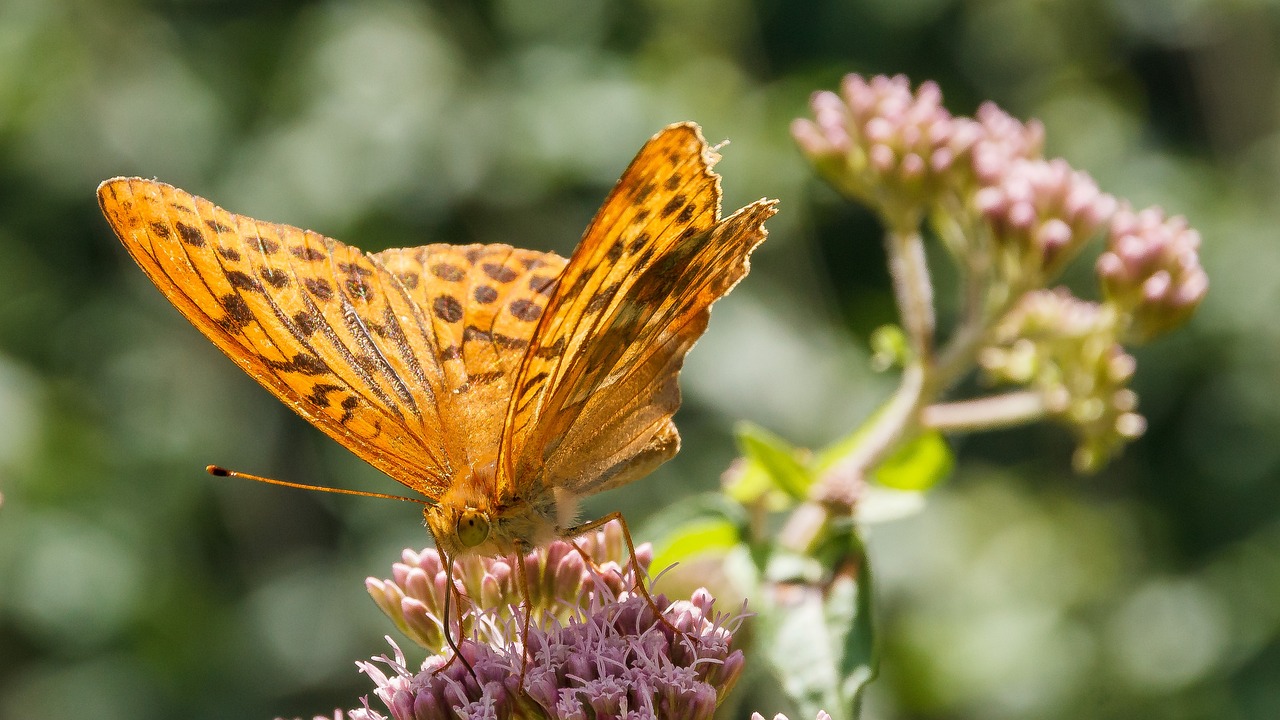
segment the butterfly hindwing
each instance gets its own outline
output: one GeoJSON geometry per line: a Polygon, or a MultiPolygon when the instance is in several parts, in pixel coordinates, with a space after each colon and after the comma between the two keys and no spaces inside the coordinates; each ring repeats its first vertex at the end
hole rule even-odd
{"type": "Polygon", "coordinates": [[[423,349],[437,360],[442,374],[441,417],[447,417],[451,431],[439,438],[457,465],[478,467],[495,461],[513,378],[526,351],[541,311],[565,261],[557,255],[514,248],[501,244],[456,246],[440,244],[423,247],[382,251],[372,257],[402,286],[404,303],[396,303],[396,311],[415,317],[412,325],[422,328],[423,349]]]}

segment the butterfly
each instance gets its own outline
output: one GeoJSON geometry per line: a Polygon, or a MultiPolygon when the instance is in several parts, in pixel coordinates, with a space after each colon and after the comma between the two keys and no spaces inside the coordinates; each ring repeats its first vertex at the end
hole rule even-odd
{"type": "Polygon", "coordinates": [[[367,462],[423,497],[425,522],[445,559],[472,554],[510,555],[597,527],[615,516],[575,525],[578,499],[640,478],[677,453],[681,439],[671,418],[681,402],[677,376],[687,352],[707,327],[710,306],[747,274],[749,254],[767,236],[763,223],[776,212],[776,201],[762,199],[721,220],[719,176],[710,169],[719,157],[692,122],[667,126],[644,145],[606,199],[570,258],[498,244],[457,246],[441,244],[368,253],[307,230],[233,214],[204,199],[155,180],[116,177],[97,188],[101,210],[133,259],[180,312],[241,368],[304,418],[367,462]]]}

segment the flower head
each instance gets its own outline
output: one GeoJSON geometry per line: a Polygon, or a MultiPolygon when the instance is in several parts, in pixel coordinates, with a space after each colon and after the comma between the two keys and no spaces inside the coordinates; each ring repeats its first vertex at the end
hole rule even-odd
{"type": "Polygon", "coordinates": [[[1096,470],[1128,442],[1145,432],[1146,420],[1136,412],[1137,396],[1127,385],[1137,367],[1133,357],[1125,352],[1116,339],[1118,326],[1116,314],[1107,307],[1077,299],[1064,289],[1029,292],[995,330],[996,343],[982,351],[980,362],[994,380],[1030,385],[1039,390],[1048,413],[1072,427],[1080,440],[1072,463],[1081,471],[1096,470]]]}
{"type": "Polygon", "coordinates": [[[982,186],[997,185],[1018,160],[1037,160],[1042,158],[1045,131],[1042,123],[1034,119],[1025,123],[1010,115],[991,102],[985,102],[978,109],[975,120],[967,120],[977,125],[977,139],[973,144],[969,153],[971,169],[978,184],[982,186]]]}
{"type": "MultiPolygon", "coordinates": [[[[556,542],[521,558],[528,579],[533,616],[550,615],[562,623],[579,610],[600,582],[616,594],[634,586],[636,580],[620,525],[613,522],[596,532],[575,539],[581,553],[569,542],[556,542]],[[596,564],[596,569],[586,565],[583,553],[596,564]]],[[[446,647],[443,624],[448,571],[436,549],[405,550],[399,563],[393,565],[391,579],[367,578],[367,591],[401,631],[424,648],[440,654],[446,647]]],[[[489,620],[509,620],[524,601],[511,558],[468,557],[455,562],[454,575],[465,598],[471,598],[471,605],[491,609],[489,614],[470,613],[464,606],[460,628],[457,608],[451,610],[453,638],[464,637],[477,633],[488,642],[503,639],[506,628],[489,620]]],[[[646,571],[652,558],[652,549],[646,543],[636,548],[636,561],[646,571]]]]}
{"type": "MultiPolygon", "coordinates": [[[[450,624],[465,663],[454,661],[445,646],[441,621],[447,576],[436,551],[406,552],[388,580],[369,579],[367,586],[379,605],[414,641],[435,652],[414,672],[397,646],[392,657],[359,664],[378,686],[375,692],[394,718],[616,718],[640,716],[682,719],[708,719],[742,672],[743,655],[729,646],[742,617],[715,614],[713,597],[702,589],[686,600],[672,602],[656,595],[653,605],[632,590],[637,579],[627,558],[620,527],[613,524],[578,540],[598,569],[587,564],[569,542],[558,541],[520,559],[528,573],[532,607],[525,607],[509,560],[473,558],[457,562],[459,578],[472,602],[463,607],[461,624],[450,624]],[[526,613],[531,613],[527,654],[521,636],[526,613]]],[[[636,550],[642,568],[647,568],[652,552],[644,545],[636,550]]],[[[368,720],[385,720],[384,716],[366,708],[368,720]]]]}
{"type": "Polygon", "coordinates": [[[1063,160],[1014,160],[996,183],[980,190],[973,196],[976,207],[990,227],[1001,261],[1001,270],[1008,278],[1021,279],[1024,286],[1034,287],[1052,279],[1103,224],[1111,218],[1117,203],[1113,197],[1100,191],[1093,179],[1083,172],[1075,171],[1063,160]]]}
{"type": "Polygon", "coordinates": [[[1099,257],[1096,267],[1106,299],[1131,318],[1126,334],[1127,339],[1139,342],[1149,340],[1182,324],[1207,294],[1208,278],[1200,263],[1198,254],[1200,235],[1180,216],[1166,218],[1161,208],[1153,207],[1137,212],[1125,208],[1117,212],[1110,225],[1107,250],[1099,257]]]}
{"type": "MultiPolygon", "coordinates": [[[[489,622],[506,626],[510,637],[502,646],[476,641],[464,641],[459,649],[471,668],[440,655],[429,657],[418,672],[411,671],[397,646],[394,657],[359,664],[377,685],[375,693],[396,720],[441,718],[545,718],[569,720],[641,717],[698,720],[709,719],[743,670],[743,652],[729,649],[733,632],[741,618],[716,615],[713,598],[703,589],[689,600],[670,602],[660,595],[654,599],[671,626],[662,622],[642,595],[627,593],[616,595],[603,585],[590,595],[582,617],[530,628],[528,667],[522,645],[515,641],[522,618],[519,613],[504,621],[490,615],[489,622]]],[[[369,720],[385,720],[384,716],[369,710],[369,720]]]]}
{"type": "Polygon", "coordinates": [[[816,93],[811,101],[814,119],[797,119],[792,126],[792,134],[803,151],[838,189],[873,206],[893,225],[918,214],[938,186],[944,183],[959,159],[978,137],[978,127],[972,123],[957,123],[943,105],[941,91],[934,82],[923,83],[913,92],[905,76],[874,76],[869,81],[854,73],[844,78],[840,95],[827,91],[816,93]]]}

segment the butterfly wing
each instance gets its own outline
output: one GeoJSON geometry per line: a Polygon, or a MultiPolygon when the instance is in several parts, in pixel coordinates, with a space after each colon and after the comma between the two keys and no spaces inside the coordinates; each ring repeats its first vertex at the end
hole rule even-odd
{"type": "MultiPolygon", "coordinates": [[[[439,245],[372,255],[309,231],[232,214],[207,201],[160,182],[117,177],[99,186],[99,201],[105,215],[136,262],[185,317],[246,372],[314,425],[396,480],[432,499],[442,494],[455,470],[475,454],[455,424],[458,390],[476,368],[448,362],[455,348],[461,360],[461,329],[485,321],[472,315],[458,294],[468,291],[473,269],[467,251],[476,258],[516,253],[506,246],[461,248],[439,245]]],[[[542,254],[522,256],[531,261],[542,254]]]]}
{"type": "Polygon", "coordinates": [[[437,360],[443,373],[442,394],[449,406],[445,414],[452,430],[442,440],[450,444],[449,456],[457,459],[455,466],[477,468],[491,464],[496,460],[506,410],[513,387],[513,378],[526,352],[538,318],[538,308],[552,290],[566,260],[557,255],[513,248],[506,245],[434,245],[421,248],[387,250],[373,257],[394,276],[419,279],[404,287],[411,307],[428,309],[423,320],[434,347],[429,354],[437,360]]]}
{"type": "Polygon", "coordinates": [[[500,489],[518,495],[520,484],[537,477],[547,484],[584,495],[636,479],[670,457],[678,449],[679,437],[670,418],[681,403],[676,377],[688,350],[705,329],[711,303],[728,292],[747,271],[747,255],[766,237],[762,222],[776,212],[774,201],[759,201],[720,221],[719,177],[710,170],[717,157],[707,146],[695,124],[670,125],[643,147],[605,202],[560,277],[517,375],[503,438],[500,489]]]}

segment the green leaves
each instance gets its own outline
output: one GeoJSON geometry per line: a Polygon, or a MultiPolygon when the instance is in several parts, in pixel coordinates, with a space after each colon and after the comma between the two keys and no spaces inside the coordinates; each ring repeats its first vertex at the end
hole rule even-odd
{"type": "Polygon", "coordinates": [[[756,649],[771,665],[783,688],[798,710],[798,717],[814,717],[819,710],[825,710],[835,720],[855,720],[858,716],[862,689],[874,678],[876,662],[871,614],[871,584],[865,554],[851,525],[848,532],[831,537],[822,555],[841,558],[839,564],[823,583],[817,584],[798,577],[786,578],[782,573],[783,568],[799,566],[795,563],[783,561],[775,564],[769,576],[769,593],[764,607],[757,610],[761,619],[756,649]]]}
{"type": "MultiPolygon", "coordinates": [[[[782,510],[808,498],[813,484],[826,473],[837,468],[843,458],[856,451],[865,434],[864,429],[876,420],[874,416],[864,426],[816,454],[793,446],[783,439],[758,426],[743,422],[737,429],[737,439],[744,456],[739,466],[731,471],[725,490],[730,497],[746,506],[763,502],[769,510],[782,510]]],[[[903,444],[874,470],[870,479],[883,487],[901,491],[923,492],[945,480],[954,469],[954,457],[944,437],[938,431],[926,431],[917,434],[903,444]]]]}
{"type": "MultiPolygon", "coordinates": [[[[742,595],[748,596],[757,615],[754,652],[767,663],[801,717],[813,717],[822,709],[836,720],[856,720],[862,689],[874,677],[876,662],[869,567],[853,516],[828,513],[811,500],[815,485],[857,450],[867,434],[863,427],[817,453],[793,445],[761,427],[743,423],[736,431],[742,456],[725,475],[724,494],[705,496],[665,514],[649,527],[651,537],[660,537],[653,562],[656,569],[711,553],[724,559],[726,575],[742,595]],[[802,533],[788,537],[791,526],[800,526],[802,533]]],[[[874,516],[893,517],[919,509],[923,492],[942,481],[953,469],[952,455],[944,439],[937,432],[925,432],[910,438],[871,474],[855,505],[858,521],[874,516]]]]}
{"type": "Polygon", "coordinates": [[[744,505],[750,505],[763,500],[773,509],[781,509],[806,498],[815,477],[808,452],[794,447],[785,440],[758,426],[742,422],[737,428],[737,442],[744,456],[742,464],[725,488],[728,495],[744,505]]]}

